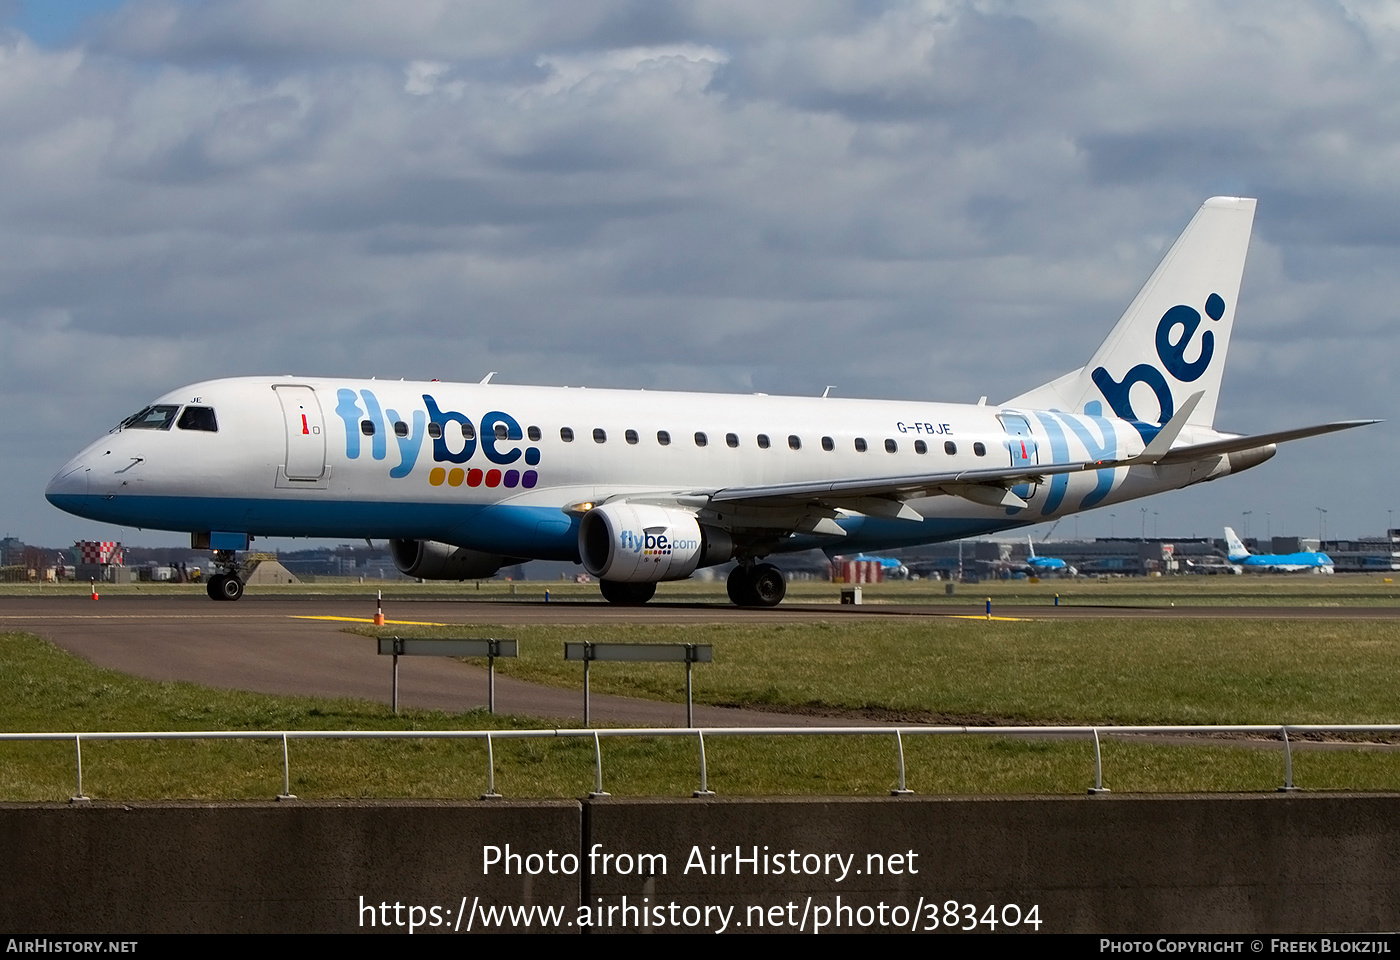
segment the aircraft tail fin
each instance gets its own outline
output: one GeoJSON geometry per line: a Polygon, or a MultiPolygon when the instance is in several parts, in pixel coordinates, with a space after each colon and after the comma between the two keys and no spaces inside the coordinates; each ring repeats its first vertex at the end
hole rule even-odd
{"type": "Polygon", "coordinates": [[[1101,414],[1151,424],[1165,424],[1192,393],[1204,393],[1187,423],[1210,427],[1214,420],[1225,360],[1257,202],[1247,198],[1216,197],[1205,201],[1087,365],[1008,401],[1005,405],[1101,414]]]}
{"type": "Polygon", "coordinates": [[[1226,526],[1224,529],[1227,546],[1227,557],[1232,560],[1249,556],[1249,551],[1238,537],[1232,527],[1226,526]]]}

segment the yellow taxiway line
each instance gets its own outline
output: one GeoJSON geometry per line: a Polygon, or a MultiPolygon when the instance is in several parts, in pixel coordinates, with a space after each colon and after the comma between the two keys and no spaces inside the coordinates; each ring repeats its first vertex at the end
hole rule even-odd
{"type": "Polygon", "coordinates": [[[989,616],[979,614],[975,615],[952,615],[948,618],[957,619],[1006,621],[1011,622],[1021,622],[1028,621],[1033,618],[1028,618],[997,616],[989,616]]]}
{"type": "MultiPolygon", "coordinates": [[[[303,619],[329,621],[364,623],[374,624],[374,618],[363,618],[323,615],[319,616],[305,615],[294,615],[292,619],[303,619]]],[[[445,623],[412,621],[385,620],[383,625],[449,626],[445,623]]]]}

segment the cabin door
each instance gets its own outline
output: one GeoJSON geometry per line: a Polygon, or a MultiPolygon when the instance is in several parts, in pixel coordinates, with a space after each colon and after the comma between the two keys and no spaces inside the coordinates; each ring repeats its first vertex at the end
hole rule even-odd
{"type": "Polygon", "coordinates": [[[326,470],[325,451],[326,447],[324,425],[321,409],[313,388],[301,385],[274,385],[283,412],[286,436],[285,479],[292,481],[313,481],[321,479],[326,470]]]}
{"type": "MultiPolygon", "coordinates": [[[[1033,466],[1039,463],[1037,443],[1027,419],[1020,414],[1000,414],[999,418],[1008,436],[1006,441],[1010,456],[1010,466],[1014,468],[1026,466],[1033,466]]],[[[1023,499],[1028,500],[1035,494],[1036,484],[1020,484],[1011,489],[1023,499]]]]}

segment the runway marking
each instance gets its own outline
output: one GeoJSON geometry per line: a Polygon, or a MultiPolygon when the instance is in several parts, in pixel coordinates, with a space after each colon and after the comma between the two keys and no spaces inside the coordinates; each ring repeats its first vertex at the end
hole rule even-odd
{"type": "MultiPolygon", "coordinates": [[[[330,621],[362,623],[374,623],[373,618],[365,618],[319,615],[293,615],[291,619],[300,619],[330,621]]],[[[413,621],[385,620],[384,625],[450,626],[445,623],[413,621]]]]}
{"type": "Polygon", "coordinates": [[[975,615],[965,615],[948,615],[947,618],[952,619],[987,620],[1017,622],[1031,622],[1032,618],[997,616],[975,615]]]}

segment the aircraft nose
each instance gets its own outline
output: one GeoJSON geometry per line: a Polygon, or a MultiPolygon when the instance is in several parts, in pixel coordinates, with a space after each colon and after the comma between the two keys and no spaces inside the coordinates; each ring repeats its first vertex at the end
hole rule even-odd
{"type": "Polygon", "coordinates": [[[51,504],[62,509],[67,509],[74,504],[74,498],[85,498],[88,492],[90,470],[82,458],[75,458],[63,467],[48,483],[45,490],[45,497],[51,504]]]}

